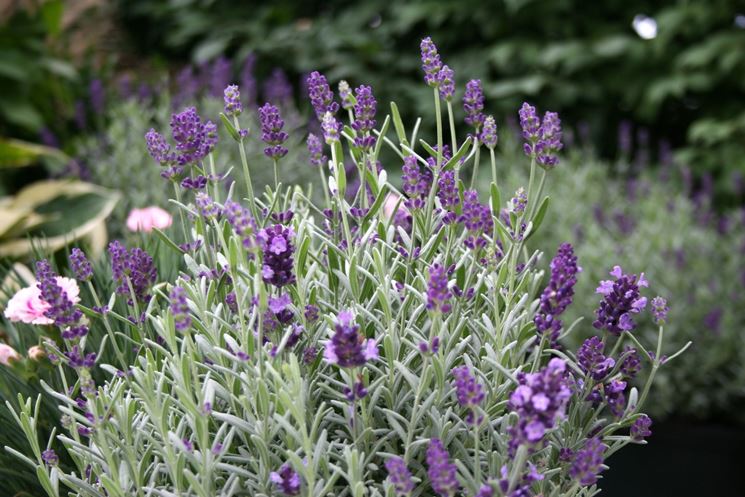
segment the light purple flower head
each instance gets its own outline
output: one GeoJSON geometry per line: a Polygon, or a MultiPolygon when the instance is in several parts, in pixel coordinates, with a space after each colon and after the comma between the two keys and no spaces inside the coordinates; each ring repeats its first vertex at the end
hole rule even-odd
{"type": "Polygon", "coordinates": [[[436,47],[430,37],[426,37],[421,42],[420,46],[421,52],[422,68],[425,73],[425,81],[429,86],[436,87],[438,86],[440,82],[438,77],[441,69],[442,69],[442,63],[436,47]]]}
{"type": "Polygon", "coordinates": [[[450,462],[449,454],[439,439],[433,438],[430,442],[429,446],[427,450],[426,458],[428,469],[428,475],[433,491],[441,497],[452,497],[458,490],[460,486],[457,477],[457,468],[454,464],[450,462]]]}
{"type": "Polygon", "coordinates": [[[624,331],[632,331],[636,326],[631,315],[642,311],[647,303],[647,298],[640,295],[640,287],[647,287],[648,283],[643,272],[638,277],[633,274],[624,274],[621,266],[615,266],[610,273],[616,281],[607,280],[601,281],[595,292],[604,296],[596,312],[596,319],[592,325],[597,329],[604,329],[615,335],[619,335],[624,331]]]}
{"type": "Polygon", "coordinates": [[[452,100],[455,90],[454,71],[447,65],[443,65],[438,74],[439,89],[440,97],[447,101],[452,100]]]}
{"type": "Polygon", "coordinates": [[[224,111],[227,116],[236,116],[242,113],[242,107],[240,91],[237,85],[229,85],[224,90],[224,111]]]}
{"type": "Polygon", "coordinates": [[[259,115],[262,133],[261,138],[268,146],[264,150],[264,154],[268,157],[276,160],[286,155],[288,151],[282,144],[288,139],[288,134],[283,131],[284,121],[280,115],[279,109],[271,103],[267,103],[259,109],[259,115]]]}
{"type": "Polygon", "coordinates": [[[484,98],[481,81],[477,79],[472,79],[466,85],[466,89],[463,98],[463,105],[466,115],[465,122],[475,128],[477,132],[484,122],[485,118],[483,113],[484,105],[484,98]]]}
{"type": "Polygon", "coordinates": [[[367,362],[378,358],[378,350],[374,339],[365,339],[360,330],[360,326],[354,323],[354,315],[349,311],[341,311],[337,317],[334,336],[326,344],[324,355],[326,362],[348,368],[363,367],[367,362]]]}
{"type": "Polygon", "coordinates": [[[314,71],[307,77],[306,82],[310,100],[319,121],[322,119],[326,112],[334,114],[339,110],[339,104],[334,101],[334,95],[330,88],[325,76],[317,71],[314,71]]]}

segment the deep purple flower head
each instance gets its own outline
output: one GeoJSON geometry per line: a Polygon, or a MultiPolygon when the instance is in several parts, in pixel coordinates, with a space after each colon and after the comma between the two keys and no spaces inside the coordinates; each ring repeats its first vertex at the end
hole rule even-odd
{"type": "Polygon", "coordinates": [[[480,488],[477,494],[476,493],[476,497],[494,497],[494,490],[492,486],[487,484],[483,484],[480,488]]]}
{"type": "Polygon", "coordinates": [[[652,313],[654,317],[655,322],[660,325],[665,324],[668,312],[669,312],[669,308],[667,305],[667,301],[663,298],[658,296],[653,298],[651,302],[652,308],[652,313]]]}
{"type": "Polygon", "coordinates": [[[309,160],[311,165],[318,167],[322,167],[328,162],[328,158],[323,153],[323,143],[317,135],[310,133],[307,138],[307,147],[309,154],[309,160]]]}
{"type": "Polygon", "coordinates": [[[446,268],[439,264],[435,263],[430,267],[429,274],[429,279],[427,293],[427,308],[435,312],[449,312],[451,308],[449,300],[454,296],[448,287],[448,277],[446,268]]]}
{"type": "Polygon", "coordinates": [[[236,116],[242,113],[243,108],[242,107],[241,97],[238,85],[229,85],[224,90],[224,111],[227,116],[236,116]]]}
{"type": "Polygon", "coordinates": [[[426,199],[429,194],[433,180],[431,171],[426,168],[423,172],[415,156],[408,156],[404,158],[404,164],[402,167],[402,173],[403,190],[409,199],[403,203],[407,208],[412,210],[424,207],[426,199]]]}
{"type": "Polygon", "coordinates": [[[451,497],[459,490],[459,484],[457,478],[457,469],[456,465],[450,462],[448,453],[439,439],[435,438],[430,441],[426,454],[426,458],[428,469],[428,475],[433,491],[438,495],[442,497],[451,497]]]}
{"type": "Polygon", "coordinates": [[[601,381],[604,377],[608,375],[615,365],[615,360],[610,357],[606,357],[603,353],[604,345],[598,336],[592,336],[583,342],[577,353],[578,364],[583,371],[591,376],[595,381],[601,381]]]}
{"type": "Polygon", "coordinates": [[[60,327],[70,326],[76,324],[82,317],[82,312],[76,308],[60,285],[56,281],[57,276],[47,260],[39,260],[36,264],[36,271],[37,287],[41,293],[41,299],[51,306],[44,312],[44,316],[54,321],[54,324],[60,327]]]}
{"type": "Polygon", "coordinates": [[[576,276],[581,270],[577,265],[577,260],[572,245],[568,243],[563,243],[559,247],[555,256],[551,262],[551,278],[549,284],[544,290],[540,299],[539,309],[534,319],[534,324],[539,335],[547,335],[551,343],[555,343],[558,338],[562,323],[559,317],[573,301],[574,287],[577,281],[576,276]]]}
{"type": "Polygon", "coordinates": [[[512,199],[512,211],[516,214],[521,214],[525,212],[525,208],[528,204],[528,195],[525,190],[522,186],[515,191],[515,195],[512,199]]]}
{"type": "Polygon", "coordinates": [[[133,304],[133,298],[142,303],[146,303],[150,300],[149,289],[155,282],[157,278],[157,271],[152,258],[144,249],[136,248],[129,251],[116,240],[109,244],[108,250],[110,255],[113,279],[118,283],[117,293],[129,298],[128,303],[133,304]],[[132,288],[130,292],[130,283],[132,288]]]}
{"type": "Polygon", "coordinates": [[[618,379],[614,379],[604,385],[605,400],[612,414],[616,417],[621,417],[626,409],[626,403],[625,390],[627,386],[627,382],[618,379]]]}
{"type": "Polygon", "coordinates": [[[519,115],[520,124],[523,138],[529,142],[534,143],[540,138],[540,127],[541,123],[535,108],[526,102],[524,102],[518,113],[519,115]]]}
{"type": "Polygon", "coordinates": [[[265,82],[263,86],[263,93],[265,100],[276,105],[280,105],[284,106],[292,100],[293,90],[285,72],[279,68],[275,68],[265,82]]]}
{"type": "Polygon", "coordinates": [[[454,368],[451,372],[455,378],[455,384],[456,394],[459,404],[463,407],[469,410],[466,419],[467,424],[479,424],[481,418],[476,415],[475,411],[480,405],[484,399],[485,395],[482,385],[478,382],[468,367],[464,365],[460,367],[454,368]]]}
{"type": "Polygon", "coordinates": [[[251,215],[249,209],[234,201],[230,200],[225,202],[222,214],[231,226],[236,234],[241,237],[244,248],[251,248],[254,244],[254,239],[257,227],[255,221],[251,215]]]}
{"type": "Polygon", "coordinates": [[[509,447],[509,454],[514,455],[519,445],[525,445],[530,448],[541,447],[546,432],[554,427],[556,421],[564,417],[567,403],[571,395],[571,391],[567,383],[566,374],[566,363],[558,358],[553,358],[546,367],[535,373],[518,373],[518,380],[519,384],[511,395],[508,404],[509,409],[518,414],[518,423],[509,429],[510,438],[509,447]]]}
{"type": "Polygon", "coordinates": [[[457,216],[455,211],[460,202],[460,198],[458,188],[455,178],[455,174],[453,170],[448,170],[443,172],[438,181],[437,197],[440,201],[442,207],[448,212],[445,218],[445,223],[451,223],[457,220],[457,216]]]}
{"type": "Polygon", "coordinates": [[[186,332],[191,326],[192,319],[189,313],[189,309],[187,301],[187,295],[185,289],[176,285],[171,291],[169,295],[170,305],[171,312],[174,318],[175,328],[178,332],[186,332]]]}
{"type": "Polygon", "coordinates": [[[282,144],[287,140],[288,134],[282,130],[285,124],[279,113],[279,109],[271,103],[267,103],[259,109],[259,115],[262,133],[261,138],[268,146],[264,150],[264,154],[268,157],[274,159],[278,159],[285,156],[288,151],[282,144]]]}
{"type": "Polygon", "coordinates": [[[171,148],[164,137],[153,129],[151,128],[145,135],[147,149],[152,158],[161,165],[164,166],[172,165],[176,160],[176,155],[172,153],[171,148]]]}
{"type": "Polygon", "coordinates": [[[652,432],[651,430],[652,420],[648,416],[643,414],[635,420],[630,429],[630,435],[633,440],[638,442],[643,440],[647,437],[651,436],[652,432]]]}
{"type": "Polygon", "coordinates": [[[627,378],[634,378],[641,369],[641,358],[639,352],[634,348],[628,345],[624,347],[623,358],[621,362],[620,369],[621,373],[627,378]]]}
{"type": "Polygon", "coordinates": [[[447,101],[452,100],[455,90],[454,71],[447,65],[443,65],[439,72],[437,77],[439,84],[439,89],[440,97],[447,101]]]}
{"type": "Polygon", "coordinates": [[[483,235],[491,235],[494,226],[490,208],[489,206],[479,202],[478,192],[475,190],[465,190],[464,195],[462,214],[459,220],[470,234],[463,242],[470,249],[475,250],[486,246],[486,240],[483,235]]]}
{"type": "Polygon", "coordinates": [[[76,344],[69,351],[64,353],[65,356],[68,360],[68,365],[75,369],[90,369],[95,366],[96,356],[93,352],[86,354],[81,350],[80,346],[76,344]]]}
{"type": "Polygon", "coordinates": [[[70,266],[76,279],[82,281],[89,281],[93,275],[93,269],[84,252],[76,247],[71,250],[69,258],[70,266]]]}
{"type": "Polygon", "coordinates": [[[294,250],[292,239],[295,235],[293,229],[280,224],[276,224],[272,226],[261,230],[257,235],[257,239],[263,252],[263,264],[262,273],[264,281],[279,288],[295,282],[293,254],[294,250]]]}
{"type": "Polygon", "coordinates": [[[466,115],[465,122],[475,128],[477,132],[486,119],[483,113],[484,105],[484,96],[481,81],[477,79],[473,79],[466,84],[466,88],[463,99],[463,105],[466,115]]]}
{"type": "Polygon", "coordinates": [[[42,459],[49,467],[58,465],[59,461],[59,457],[53,449],[47,449],[42,452],[42,459]]]}
{"type": "Polygon", "coordinates": [[[529,462],[526,469],[517,480],[517,485],[512,488],[510,474],[507,466],[505,465],[500,469],[501,477],[499,480],[499,488],[506,497],[531,497],[535,494],[530,490],[534,482],[544,480],[544,475],[539,473],[534,465],[529,462]]]}
{"type": "Polygon", "coordinates": [[[335,332],[332,338],[325,345],[324,358],[330,364],[337,364],[342,367],[351,368],[364,366],[368,360],[372,360],[378,358],[378,350],[374,339],[366,339],[360,331],[360,326],[354,323],[354,317],[350,311],[343,311],[338,314],[335,326],[335,332]]]}
{"type": "Polygon", "coordinates": [[[602,467],[604,459],[603,455],[606,447],[597,435],[587,440],[582,448],[576,454],[569,472],[571,477],[582,485],[587,486],[591,485],[597,482],[597,476],[605,469],[602,467]]]}
{"type": "Polygon", "coordinates": [[[299,474],[295,471],[292,468],[288,463],[284,463],[277,472],[270,472],[270,479],[279,489],[284,495],[295,496],[300,494],[301,486],[301,482],[299,474]]]}
{"type": "Polygon", "coordinates": [[[392,457],[385,462],[385,466],[388,473],[388,477],[395,490],[397,496],[407,496],[414,490],[415,486],[411,474],[402,458],[398,457],[392,457]]]}
{"type": "Polygon", "coordinates": [[[436,87],[439,85],[440,81],[438,77],[441,69],[442,69],[442,63],[436,47],[430,37],[426,37],[421,42],[420,46],[421,52],[422,68],[425,73],[425,81],[429,86],[436,87]]]}
{"type": "Polygon", "coordinates": [[[176,144],[176,160],[179,165],[184,165],[197,163],[204,159],[214,148],[218,140],[217,129],[214,123],[210,121],[203,122],[194,107],[190,107],[179,113],[173,114],[170,122],[173,138],[176,144]]]}
{"type": "Polygon", "coordinates": [[[325,76],[317,71],[313,71],[306,79],[307,88],[310,100],[319,121],[322,119],[326,112],[330,112],[335,115],[339,109],[339,104],[334,101],[334,95],[330,88],[325,76]]]}
{"type": "Polygon", "coordinates": [[[356,131],[358,136],[355,139],[355,145],[363,149],[371,149],[375,144],[376,138],[370,134],[376,123],[375,118],[377,103],[370,86],[362,85],[355,89],[355,93],[356,103],[354,107],[354,113],[355,119],[352,123],[352,128],[356,131]]]}
{"type": "Polygon", "coordinates": [[[630,331],[637,327],[630,314],[641,312],[647,304],[647,298],[640,295],[640,288],[649,286],[643,272],[638,278],[633,274],[624,274],[620,266],[615,266],[610,274],[615,277],[615,281],[607,280],[601,281],[596,293],[602,294],[603,298],[596,312],[596,319],[592,325],[597,329],[604,329],[615,335],[619,335],[624,331],[630,331]]]}
{"type": "Polygon", "coordinates": [[[493,116],[489,115],[484,119],[483,124],[483,128],[479,136],[479,138],[486,147],[490,149],[494,149],[498,142],[497,126],[493,116]]]}
{"type": "Polygon", "coordinates": [[[534,149],[537,161],[539,165],[547,169],[555,167],[558,163],[557,152],[564,148],[561,139],[562,135],[561,124],[558,114],[554,112],[545,112],[540,129],[540,138],[535,145],[534,149]]]}

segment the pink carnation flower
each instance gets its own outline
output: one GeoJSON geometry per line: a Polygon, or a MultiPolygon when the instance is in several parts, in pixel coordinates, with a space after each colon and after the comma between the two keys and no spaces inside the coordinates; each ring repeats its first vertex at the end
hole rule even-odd
{"type": "Polygon", "coordinates": [[[155,228],[162,229],[168,228],[172,224],[173,218],[167,211],[155,206],[138,209],[133,209],[130,213],[126,222],[127,228],[131,231],[135,232],[139,231],[150,232],[155,228]]]}
{"type": "MultiPolygon", "coordinates": [[[[22,322],[30,324],[52,324],[53,320],[46,317],[44,314],[51,306],[41,298],[41,292],[35,284],[20,290],[10,299],[4,312],[5,317],[14,322],[22,322]]],[[[74,279],[58,276],[55,280],[65,293],[70,301],[75,304],[80,301],[79,295],[80,291],[76,281],[74,279]]]]}
{"type": "Polygon", "coordinates": [[[0,343],[0,364],[8,366],[14,361],[20,360],[21,358],[17,351],[10,346],[9,345],[0,343]]]}

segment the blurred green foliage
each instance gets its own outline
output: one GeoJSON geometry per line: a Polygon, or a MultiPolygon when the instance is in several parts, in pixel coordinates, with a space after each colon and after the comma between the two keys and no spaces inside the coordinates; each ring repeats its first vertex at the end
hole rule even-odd
{"type": "Polygon", "coordinates": [[[62,33],[63,0],[28,1],[25,8],[5,7],[10,13],[0,19],[0,136],[10,136],[36,139],[46,123],[56,120],[62,109],[71,107],[73,96],[73,85],[78,77],[78,72],[61,50],[65,43],[60,40],[62,33]]]}
{"type": "Polygon", "coordinates": [[[330,80],[348,79],[352,84],[372,84],[380,100],[386,103],[394,93],[405,114],[431,97],[422,84],[416,48],[422,36],[432,35],[445,61],[455,69],[461,90],[468,79],[482,78],[487,96],[500,116],[510,115],[525,98],[561,113],[566,122],[583,123],[605,157],[616,155],[616,127],[621,120],[630,119],[653,129],[653,139],[668,138],[695,172],[712,171],[720,193],[732,195],[732,171],[745,171],[745,22],[745,10],[739,0],[683,0],[651,3],[644,1],[521,0],[481,1],[420,0],[348,2],[334,0],[233,2],[228,0],[173,0],[155,3],[143,0],[118,0],[120,20],[143,52],[204,62],[224,52],[241,59],[249,51],[257,52],[266,69],[279,64],[299,76],[314,69],[325,71],[330,80]],[[657,21],[657,37],[644,40],[632,28],[633,17],[644,14],[657,21]]]}

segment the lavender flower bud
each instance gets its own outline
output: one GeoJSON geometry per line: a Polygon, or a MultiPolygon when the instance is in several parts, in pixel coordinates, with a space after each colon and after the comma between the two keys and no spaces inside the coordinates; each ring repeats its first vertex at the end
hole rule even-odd
{"type": "Polygon", "coordinates": [[[414,490],[415,486],[410,473],[403,459],[399,457],[392,457],[385,462],[385,466],[388,473],[389,479],[393,486],[397,496],[407,496],[414,490]]]}
{"type": "Polygon", "coordinates": [[[323,117],[321,125],[323,131],[324,139],[327,144],[332,145],[339,141],[341,125],[331,113],[327,112],[323,117]]]}
{"type": "Polygon", "coordinates": [[[42,452],[42,460],[50,467],[59,465],[59,457],[53,449],[47,449],[42,452]]]}
{"type": "Polygon", "coordinates": [[[463,105],[466,115],[465,122],[474,127],[477,132],[486,119],[483,113],[484,105],[484,97],[481,82],[480,80],[475,79],[469,81],[466,85],[466,89],[463,98],[463,105]]]}
{"type": "Polygon", "coordinates": [[[437,77],[439,85],[439,91],[441,98],[449,102],[454,95],[455,90],[454,71],[447,65],[443,65],[439,72],[437,77]]]}
{"type": "Polygon", "coordinates": [[[375,144],[376,138],[369,134],[376,125],[375,118],[377,103],[370,86],[363,85],[355,89],[356,103],[354,107],[354,113],[355,119],[351,126],[359,134],[355,139],[355,145],[366,150],[371,149],[375,144]]]}
{"type": "Polygon", "coordinates": [[[267,103],[259,109],[259,115],[262,133],[261,138],[268,146],[264,150],[264,154],[268,157],[276,160],[286,155],[288,151],[282,144],[287,140],[288,134],[282,130],[285,124],[280,115],[278,108],[270,103],[267,103]]]}
{"type": "Polygon", "coordinates": [[[41,260],[36,263],[36,269],[37,287],[40,291],[42,300],[50,306],[44,313],[45,317],[54,321],[54,324],[60,327],[70,326],[78,322],[82,317],[82,312],[76,308],[62,287],[58,284],[56,275],[47,260],[41,260]]]}
{"type": "Polygon", "coordinates": [[[148,151],[152,158],[161,165],[166,166],[175,162],[175,155],[171,152],[171,148],[164,137],[151,128],[145,135],[146,143],[148,151]]]}
{"type": "Polygon", "coordinates": [[[593,336],[584,341],[577,353],[578,364],[583,371],[591,376],[595,381],[600,381],[608,375],[615,365],[615,360],[610,357],[606,357],[603,353],[604,345],[598,336],[593,336]]]}
{"type": "Polygon", "coordinates": [[[186,291],[181,287],[176,286],[171,291],[169,296],[171,313],[173,314],[175,327],[176,331],[183,333],[191,327],[192,319],[189,313],[186,291]]]}
{"type": "Polygon", "coordinates": [[[242,113],[242,106],[240,92],[237,85],[229,85],[224,90],[224,111],[227,116],[236,116],[242,113]]]}
{"type": "Polygon", "coordinates": [[[309,154],[311,166],[321,167],[327,163],[328,161],[327,157],[323,155],[323,144],[316,134],[310,133],[307,139],[307,147],[309,154]]]}
{"type": "Polygon", "coordinates": [[[633,440],[638,442],[642,441],[647,437],[651,436],[652,433],[650,428],[652,424],[652,420],[646,415],[642,415],[635,420],[630,429],[630,435],[633,440]]]}
{"type": "Polygon", "coordinates": [[[652,306],[652,312],[654,319],[657,324],[661,325],[665,324],[669,308],[667,305],[667,301],[663,298],[658,296],[653,298],[651,302],[652,306]]]}
{"type": "Polygon", "coordinates": [[[483,128],[479,137],[482,143],[483,143],[491,150],[495,148],[497,144],[498,140],[497,129],[497,125],[492,115],[485,117],[483,124],[483,128]]]}
{"type": "Polygon", "coordinates": [[[620,266],[615,266],[610,273],[617,281],[603,280],[595,293],[603,294],[603,299],[595,313],[597,318],[592,325],[597,329],[604,329],[615,335],[619,335],[624,331],[630,331],[637,327],[630,314],[641,312],[647,304],[647,298],[640,295],[640,287],[647,287],[648,283],[643,273],[639,276],[624,274],[620,266]]]}
{"type": "Polygon", "coordinates": [[[276,224],[268,228],[262,229],[257,235],[257,239],[263,251],[263,262],[262,275],[265,282],[280,288],[284,286],[295,282],[293,255],[294,249],[291,241],[294,236],[293,230],[280,224],[276,224]]]}
{"type": "Polygon", "coordinates": [[[571,477],[582,485],[587,486],[591,485],[597,482],[597,477],[603,470],[603,455],[605,447],[600,438],[596,436],[591,438],[586,441],[582,449],[578,451],[570,468],[569,472],[571,477]]]}
{"type": "Polygon", "coordinates": [[[342,108],[346,110],[354,108],[355,102],[351,89],[349,85],[345,80],[341,80],[338,86],[339,96],[342,103],[341,104],[342,108]]]}
{"type": "Polygon", "coordinates": [[[517,214],[523,213],[527,205],[528,198],[526,193],[523,187],[521,187],[515,192],[515,196],[511,200],[513,212],[517,214]]]}
{"type": "Polygon", "coordinates": [[[541,295],[539,309],[534,319],[534,324],[539,335],[547,335],[553,345],[558,338],[562,323],[559,317],[566,309],[572,303],[576,281],[576,275],[582,270],[577,265],[577,260],[572,245],[564,242],[559,248],[556,255],[551,262],[551,280],[541,295]]]}
{"type": "Polygon", "coordinates": [[[439,439],[435,438],[430,441],[426,455],[426,459],[428,467],[428,475],[433,491],[438,495],[442,497],[451,497],[459,490],[459,484],[457,478],[457,467],[450,462],[448,453],[439,439]]]}
{"type": "Polygon", "coordinates": [[[374,339],[365,339],[360,332],[360,326],[355,324],[352,313],[348,311],[343,311],[339,313],[335,327],[335,333],[332,338],[326,344],[324,355],[325,360],[330,364],[337,364],[342,367],[348,368],[352,368],[364,366],[368,360],[372,360],[378,358],[378,351],[374,339]]]}
{"type": "Polygon", "coordinates": [[[307,77],[306,82],[311,103],[318,119],[321,120],[327,111],[335,115],[339,108],[339,104],[334,101],[334,95],[330,88],[325,76],[315,70],[307,77]]]}
{"type": "Polygon", "coordinates": [[[190,107],[179,113],[173,114],[170,122],[173,138],[176,144],[177,155],[176,160],[182,166],[201,162],[214,148],[218,140],[217,129],[214,123],[210,121],[203,122],[194,107],[190,107]]]}
{"type": "Polygon", "coordinates": [[[437,87],[440,82],[438,78],[442,65],[437,49],[430,37],[426,37],[421,42],[420,46],[421,52],[422,68],[425,73],[425,82],[432,87],[437,87]]]}
{"type": "Polygon", "coordinates": [[[455,379],[455,386],[457,398],[460,405],[469,410],[466,419],[467,424],[479,424],[482,419],[475,415],[475,410],[479,407],[485,396],[482,385],[478,383],[468,367],[463,366],[455,368],[451,371],[455,379]]]}
{"type": "Polygon", "coordinates": [[[298,473],[292,469],[292,468],[288,463],[284,463],[277,472],[270,472],[270,478],[271,482],[277,485],[279,489],[284,495],[291,496],[295,496],[300,494],[301,481],[298,473]]]}
{"type": "Polygon", "coordinates": [[[430,267],[430,274],[427,293],[427,308],[435,312],[441,312],[445,313],[450,311],[451,307],[448,301],[453,297],[452,293],[448,288],[448,283],[447,270],[441,265],[436,263],[430,267]]]}
{"type": "Polygon", "coordinates": [[[76,279],[82,281],[89,281],[93,275],[93,269],[84,252],[76,247],[72,249],[69,258],[70,266],[76,279]]]}

